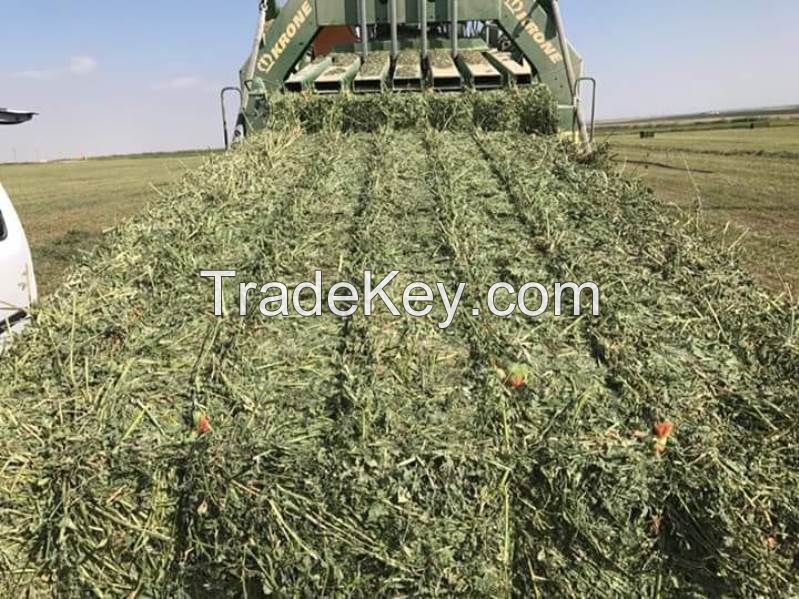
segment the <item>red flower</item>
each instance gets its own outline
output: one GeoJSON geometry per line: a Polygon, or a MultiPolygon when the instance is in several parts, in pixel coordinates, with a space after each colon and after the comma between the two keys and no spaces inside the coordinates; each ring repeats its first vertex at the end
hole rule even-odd
{"type": "Polygon", "coordinates": [[[664,421],[659,423],[655,424],[654,429],[655,435],[659,441],[663,441],[667,440],[671,435],[673,431],[674,425],[671,421],[664,421]]]}
{"type": "Polygon", "coordinates": [[[518,389],[523,387],[526,383],[524,375],[518,374],[511,374],[506,380],[506,384],[510,387],[514,389],[518,389]]]}
{"type": "Polygon", "coordinates": [[[196,428],[198,435],[202,436],[203,435],[211,432],[212,430],[210,421],[206,415],[202,414],[197,421],[196,428]]]}
{"type": "Polygon", "coordinates": [[[515,363],[510,366],[504,380],[505,384],[509,387],[515,389],[519,389],[523,387],[527,384],[528,376],[530,374],[530,370],[528,366],[524,364],[515,363]]]}
{"type": "Polygon", "coordinates": [[[661,455],[666,452],[666,450],[669,439],[673,432],[674,424],[669,421],[665,421],[655,424],[654,429],[655,438],[654,443],[655,452],[657,455],[661,455]]]}
{"type": "Polygon", "coordinates": [[[772,550],[772,551],[777,549],[779,544],[776,538],[772,536],[768,536],[765,540],[764,542],[768,549],[772,550]]]}

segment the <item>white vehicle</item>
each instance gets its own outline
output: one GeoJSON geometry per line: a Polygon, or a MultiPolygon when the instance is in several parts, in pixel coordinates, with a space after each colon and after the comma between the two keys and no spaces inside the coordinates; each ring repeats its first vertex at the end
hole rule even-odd
{"type": "MultiPolygon", "coordinates": [[[[39,299],[29,244],[20,220],[5,190],[0,183],[0,351],[16,333],[20,332],[29,322],[29,308],[39,299]]],[[[0,108],[0,125],[20,124],[32,118],[34,113],[11,112],[0,108]]]]}

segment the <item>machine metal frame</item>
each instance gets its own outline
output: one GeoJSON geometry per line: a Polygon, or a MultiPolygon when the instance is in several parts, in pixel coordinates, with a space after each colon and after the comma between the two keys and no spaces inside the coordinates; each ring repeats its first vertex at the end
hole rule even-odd
{"type": "MultiPolygon", "coordinates": [[[[278,12],[275,1],[261,2],[261,12],[251,55],[240,72],[241,106],[238,128],[243,133],[263,127],[263,99],[267,94],[279,91],[294,92],[312,90],[322,93],[352,92],[368,93],[385,89],[422,91],[427,81],[433,89],[489,88],[504,85],[523,85],[536,81],[548,86],[557,100],[561,127],[566,130],[575,128],[584,143],[590,147],[589,129],[580,111],[580,84],[586,80],[582,75],[582,59],[567,40],[558,0],[291,0],[278,12]],[[345,55],[346,65],[333,56],[329,63],[306,59],[316,37],[324,27],[347,26],[358,32],[358,42],[345,55]],[[489,45],[476,46],[474,38],[462,39],[461,32],[466,23],[484,23],[512,42],[512,52],[501,52],[489,45]],[[450,62],[431,67],[430,61],[433,48],[440,55],[442,36],[431,39],[431,28],[446,31],[450,62]],[[387,51],[387,67],[380,71],[380,82],[362,72],[373,53],[387,51]],[[379,28],[389,32],[384,41],[377,40],[371,32],[379,28]],[[407,53],[418,51],[418,67],[412,68],[407,53]],[[409,40],[399,32],[416,31],[415,39],[409,40]]],[[[230,136],[225,125],[226,146],[230,136]]]]}

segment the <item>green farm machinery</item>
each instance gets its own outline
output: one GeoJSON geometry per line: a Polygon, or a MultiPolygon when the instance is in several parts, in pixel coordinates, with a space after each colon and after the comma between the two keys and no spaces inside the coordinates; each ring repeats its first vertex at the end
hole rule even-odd
{"type": "MultiPolygon", "coordinates": [[[[592,114],[595,101],[596,80],[582,76],[582,58],[567,40],[557,0],[290,0],[279,9],[275,0],[262,2],[252,53],[240,72],[240,88],[226,88],[222,93],[223,115],[227,93],[237,93],[241,99],[235,134],[236,138],[267,127],[273,94],[370,94],[390,92],[434,94],[521,88],[538,84],[547,85],[557,103],[559,130],[573,133],[589,150],[593,133],[593,114],[586,120],[581,111],[581,89],[590,84],[592,114]]],[[[229,146],[229,128],[225,117],[225,145],[229,146]]]]}

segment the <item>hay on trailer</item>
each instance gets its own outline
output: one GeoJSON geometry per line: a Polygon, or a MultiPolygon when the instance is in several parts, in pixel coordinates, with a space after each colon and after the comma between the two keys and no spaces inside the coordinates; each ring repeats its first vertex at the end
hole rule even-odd
{"type": "Polygon", "coordinates": [[[121,227],[72,273],[65,288],[37,312],[37,323],[0,363],[0,586],[3,595],[222,596],[300,595],[624,596],[794,596],[797,592],[799,357],[796,308],[762,293],[737,266],[733,252],[703,237],[680,215],[667,212],[641,185],[572,159],[571,148],[556,138],[483,131],[441,132],[427,129],[364,134],[272,132],[248,140],[233,154],[214,158],[137,219],[121,227]],[[401,269],[404,281],[467,282],[466,305],[447,331],[439,330],[440,305],[426,318],[394,318],[381,308],[374,317],[240,318],[238,287],[226,287],[227,318],[212,318],[211,283],[196,276],[200,269],[237,267],[240,281],[300,283],[321,269],[328,283],[401,269]],[[472,317],[489,284],[595,280],[603,290],[600,318],[472,317]],[[666,421],[675,425],[667,444],[656,435],[666,421]],[[524,385],[510,387],[508,372],[523,371],[524,385]]]}

